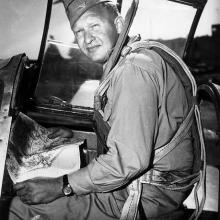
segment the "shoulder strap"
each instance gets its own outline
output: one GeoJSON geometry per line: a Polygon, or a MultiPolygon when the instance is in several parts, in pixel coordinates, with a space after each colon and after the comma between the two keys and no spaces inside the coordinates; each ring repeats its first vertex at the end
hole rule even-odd
{"type": "MultiPolygon", "coordinates": [[[[186,65],[178,55],[170,49],[164,45],[160,43],[152,41],[144,41],[140,42],[136,42],[128,46],[129,48],[127,53],[135,51],[137,49],[143,48],[152,49],[161,55],[164,60],[173,68],[181,81],[183,85],[186,90],[187,98],[190,104],[191,104],[191,108],[187,116],[173,138],[172,138],[171,142],[164,146],[155,153],[155,157],[154,164],[161,159],[173,149],[177,145],[176,141],[181,139],[181,135],[183,138],[182,132],[185,133],[185,128],[187,132],[192,124],[192,117],[194,116],[196,122],[196,126],[198,130],[198,135],[200,143],[200,155],[201,165],[199,168],[199,178],[196,174],[196,177],[195,177],[196,183],[194,193],[196,208],[192,215],[190,219],[198,219],[203,209],[205,201],[205,187],[206,165],[206,156],[204,140],[202,128],[199,108],[196,101],[197,90],[197,86],[193,76],[190,71],[186,65]],[[198,198],[198,190],[201,185],[203,195],[199,203],[198,198]]],[[[132,202],[129,193],[129,197],[125,205],[122,213],[126,213],[127,218],[120,218],[123,219],[133,219],[132,214],[133,213],[127,214],[130,211],[125,209],[129,204],[135,207],[139,206],[138,205],[138,199],[136,205],[132,202]]],[[[136,190],[136,197],[140,199],[140,187],[143,176],[138,179],[133,181],[130,188],[133,189],[135,185],[137,185],[136,190]]],[[[195,181],[192,181],[194,185],[195,181]]]]}
{"type": "MultiPolygon", "coordinates": [[[[194,79],[191,73],[186,65],[179,56],[175,54],[172,50],[168,48],[164,45],[157,42],[148,41],[136,42],[128,46],[127,53],[135,51],[137,49],[143,48],[152,49],[159,53],[168,64],[173,68],[180,79],[184,87],[187,91],[186,93],[190,105],[191,103],[191,108],[187,116],[183,122],[170,142],[166,145],[160,148],[155,151],[155,157],[154,164],[160,160],[172,150],[176,147],[188,131],[192,125],[193,117],[194,117],[196,122],[196,126],[198,130],[198,138],[199,136],[201,150],[200,159],[202,162],[201,166],[199,170],[199,178],[197,174],[195,179],[197,181],[194,194],[196,203],[196,209],[191,218],[197,219],[201,213],[204,205],[205,199],[205,186],[206,164],[206,158],[204,141],[202,129],[199,109],[196,100],[197,87],[194,79]],[[200,186],[202,186],[203,196],[199,204],[198,199],[198,190],[200,186]]],[[[129,187],[130,191],[129,197],[124,206],[122,211],[121,220],[128,219],[132,219],[136,216],[141,190],[141,179],[137,179],[132,182],[129,187]],[[127,207],[134,207],[128,209],[127,207]]],[[[108,134],[110,127],[107,128],[109,129],[105,129],[106,135],[108,134]]],[[[104,90],[108,88],[107,86],[104,86],[104,90]]],[[[195,181],[190,182],[194,185],[195,181]]],[[[123,55],[126,56],[126,54],[123,55]]]]}
{"type": "Polygon", "coordinates": [[[133,0],[126,14],[124,21],[125,21],[123,27],[122,31],[120,34],[113,51],[106,65],[102,79],[104,79],[110,72],[115,65],[121,54],[122,49],[124,46],[126,42],[130,28],[132,24],[138,8],[139,2],[139,0],[133,0]]]}
{"type": "Polygon", "coordinates": [[[117,62],[120,57],[122,49],[124,46],[128,38],[128,34],[133,21],[137,11],[139,3],[139,0],[133,0],[127,12],[124,21],[125,19],[125,22],[123,26],[123,28],[119,36],[115,46],[113,50],[105,67],[102,79],[101,78],[101,83],[99,87],[95,93],[94,100],[94,108],[97,110],[101,109],[100,108],[100,93],[103,89],[104,91],[108,85],[107,81],[108,82],[110,78],[110,75],[112,69],[113,69],[117,62]]]}
{"type": "Polygon", "coordinates": [[[141,48],[153,50],[159,54],[174,70],[177,76],[180,80],[186,92],[187,99],[189,104],[191,108],[188,114],[185,119],[182,123],[174,136],[170,142],[166,145],[161,147],[155,151],[155,157],[154,164],[161,159],[177,146],[180,140],[189,130],[190,126],[191,127],[194,115],[194,111],[196,102],[196,98],[197,86],[193,76],[192,76],[190,71],[186,65],[178,55],[173,51],[164,45],[158,42],[152,41],[137,41],[127,46],[130,48],[127,53],[129,53],[133,52],[138,49],[142,49],[141,48]]]}

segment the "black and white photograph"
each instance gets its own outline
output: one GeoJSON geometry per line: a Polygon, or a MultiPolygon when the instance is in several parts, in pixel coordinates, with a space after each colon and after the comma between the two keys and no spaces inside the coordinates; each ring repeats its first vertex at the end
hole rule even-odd
{"type": "Polygon", "coordinates": [[[0,0],[0,220],[220,220],[220,21],[220,0],[0,0]]]}

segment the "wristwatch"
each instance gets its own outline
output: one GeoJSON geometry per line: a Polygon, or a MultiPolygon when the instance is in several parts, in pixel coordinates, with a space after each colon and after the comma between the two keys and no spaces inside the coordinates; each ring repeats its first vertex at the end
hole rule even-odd
{"type": "Polygon", "coordinates": [[[63,177],[63,189],[62,190],[65,196],[69,196],[73,194],[73,190],[71,186],[68,181],[68,177],[69,176],[65,175],[63,177]]]}

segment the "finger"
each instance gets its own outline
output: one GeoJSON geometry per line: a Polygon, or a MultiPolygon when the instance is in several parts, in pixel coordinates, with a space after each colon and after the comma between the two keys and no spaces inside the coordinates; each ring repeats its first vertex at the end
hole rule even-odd
{"type": "Polygon", "coordinates": [[[54,132],[58,130],[58,127],[50,127],[46,129],[50,132],[54,132]]]}
{"type": "Polygon", "coordinates": [[[53,133],[57,131],[58,129],[59,131],[59,127],[49,127],[51,128],[47,128],[48,132],[53,133]]]}
{"type": "Polygon", "coordinates": [[[23,188],[16,189],[16,192],[17,196],[20,196],[18,197],[23,196],[28,196],[26,195],[30,192],[30,188],[29,190],[28,186],[25,185],[23,188]]]}
{"type": "Polygon", "coordinates": [[[28,204],[29,204],[29,205],[33,203],[25,196],[20,196],[20,199],[23,203],[28,204]]]}
{"type": "Polygon", "coordinates": [[[68,132],[67,136],[65,137],[72,138],[74,136],[73,131],[69,129],[68,132]]]}
{"type": "Polygon", "coordinates": [[[48,135],[48,138],[53,139],[59,136],[60,136],[60,132],[61,131],[57,130],[52,133],[48,135]]]}
{"type": "Polygon", "coordinates": [[[20,197],[24,197],[26,194],[27,196],[27,194],[25,190],[18,190],[17,192],[16,190],[16,195],[20,197]]]}
{"type": "Polygon", "coordinates": [[[72,130],[65,128],[66,129],[61,129],[60,132],[60,136],[61,136],[65,138],[69,138],[73,137],[73,133],[72,130]]]}
{"type": "Polygon", "coordinates": [[[17,191],[22,189],[25,188],[25,183],[23,182],[19,182],[21,183],[16,183],[13,187],[14,190],[17,191]]]}

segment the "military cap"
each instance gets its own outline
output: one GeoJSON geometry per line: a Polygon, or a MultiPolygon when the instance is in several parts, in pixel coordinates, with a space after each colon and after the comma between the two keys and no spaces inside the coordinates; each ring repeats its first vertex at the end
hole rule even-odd
{"type": "Polygon", "coordinates": [[[113,2],[110,0],[63,0],[64,6],[68,17],[70,22],[71,27],[73,27],[73,26],[80,16],[86,12],[89,9],[98,4],[105,2],[113,2]]]}

